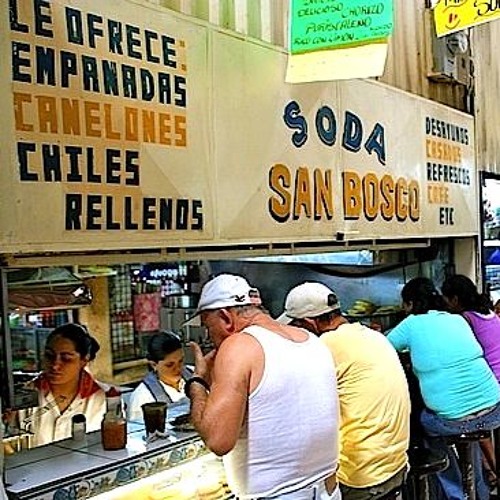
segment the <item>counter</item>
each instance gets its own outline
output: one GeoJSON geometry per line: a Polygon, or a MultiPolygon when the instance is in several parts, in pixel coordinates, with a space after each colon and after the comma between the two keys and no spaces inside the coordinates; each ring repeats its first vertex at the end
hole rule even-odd
{"type": "MultiPolygon", "coordinates": [[[[18,500],[76,500],[96,497],[95,499],[125,498],[129,495],[119,491],[127,489],[135,500],[146,499],[182,498],[167,490],[180,482],[183,468],[189,468],[190,463],[197,464],[190,468],[200,476],[200,471],[209,471],[208,483],[220,482],[220,495],[213,498],[230,498],[232,494],[227,490],[220,460],[208,451],[197,434],[192,431],[185,432],[170,430],[167,438],[160,438],[146,444],[144,427],[142,423],[128,422],[128,440],[126,449],[114,451],[107,451],[102,448],[100,432],[87,434],[86,441],[76,442],[70,439],[30,450],[24,450],[6,458],[5,481],[9,498],[18,500]],[[165,474],[169,471],[173,472],[169,477],[165,474]]],[[[196,483],[194,489],[196,498],[196,483]]]]}

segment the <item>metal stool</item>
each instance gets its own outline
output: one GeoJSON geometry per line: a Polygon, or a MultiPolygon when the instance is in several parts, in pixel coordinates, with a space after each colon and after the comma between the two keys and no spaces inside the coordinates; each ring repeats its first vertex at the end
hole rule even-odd
{"type": "Polygon", "coordinates": [[[415,447],[410,449],[408,453],[409,457],[410,469],[407,482],[405,489],[405,496],[407,500],[430,500],[428,477],[432,474],[445,470],[449,464],[448,456],[444,453],[440,454],[427,448],[421,447],[415,447]]]}
{"type": "Polygon", "coordinates": [[[454,444],[457,449],[462,478],[462,486],[465,500],[476,500],[477,496],[476,495],[474,472],[472,450],[472,443],[478,442],[482,439],[489,438],[491,435],[491,431],[475,431],[477,432],[466,433],[446,437],[448,444],[454,444]]]}
{"type": "Polygon", "coordinates": [[[500,494],[500,426],[492,431],[495,459],[495,472],[497,479],[497,494],[500,494]]]}

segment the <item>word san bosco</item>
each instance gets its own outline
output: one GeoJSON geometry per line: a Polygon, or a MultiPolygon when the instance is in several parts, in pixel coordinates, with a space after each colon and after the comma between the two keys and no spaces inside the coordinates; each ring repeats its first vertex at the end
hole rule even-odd
{"type": "MultiPolygon", "coordinates": [[[[418,221],[421,215],[420,196],[420,186],[416,180],[403,177],[394,178],[391,174],[378,175],[372,172],[362,175],[352,170],[344,170],[342,174],[342,187],[344,220],[358,220],[362,218],[372,222],[379,217],[386,221],[418,221]]],[[[271,217],[278,222],[282,223],[304,217],[316,220],[331,220],[334,216],[334,182],[332,170],[316,169],[311,173],[307,167],[300,167],[294,172],[287,165],[276,164],[271,167],[269,174],[269,187],[273,194],[269,199],[268,208],[271,217]]],[[[350,111],[346,111],[340,131],[335,113],[329,106],[323,106],[317,110],[314,123],[317,136],[324,145],[331,147],[335,145],[338,134],[342,134],[341,145],[346,151],[359,152],[363,148],[367,154],[375,156],[380,165],[385,165],[386,161],[385,132],[382,124],[376,123],[370,131],[365,131],[361,118],[350,111]]],[[[291,101],[285,106],[283,119],[287,127],[294,131],[291,138],[292,143],[297,149],[305,145],[310,135],[309,124],[296,101],[291,101]]]]}

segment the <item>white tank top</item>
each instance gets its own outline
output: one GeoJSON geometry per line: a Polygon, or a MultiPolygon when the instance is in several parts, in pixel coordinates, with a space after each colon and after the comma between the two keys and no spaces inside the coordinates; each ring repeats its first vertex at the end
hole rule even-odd
{"type": "Polygon", "coordinates": [[[310,334],[308,341],[294,342],[259,326],[250,326],[244,332],[251,335],[263,346],[265,366],[261,382],[249,396],[247,413],[241,434],[234,448],[224,458],[228,484],[240,499],[270,496],[292,492],[328,476],[336,470],[338,457],[338,428],[339,412],[334,363],[328,350],[317,338],[310,334]]]}

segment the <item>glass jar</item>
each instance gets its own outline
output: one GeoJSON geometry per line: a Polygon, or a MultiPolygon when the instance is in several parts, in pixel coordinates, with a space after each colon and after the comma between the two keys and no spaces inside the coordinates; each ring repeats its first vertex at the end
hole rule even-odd
{"type": "Polygon", "coordinates": [[[107,412],[104,416],[101,425],[101,431],[102,445],[105,450],[118,450],[126,447],[127,439],[127,430],[126,419],[113,412],[107,412]]]}

